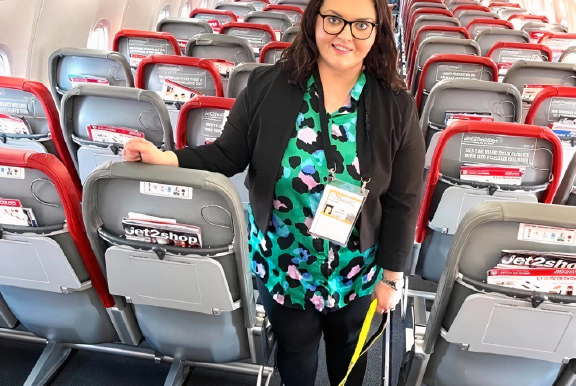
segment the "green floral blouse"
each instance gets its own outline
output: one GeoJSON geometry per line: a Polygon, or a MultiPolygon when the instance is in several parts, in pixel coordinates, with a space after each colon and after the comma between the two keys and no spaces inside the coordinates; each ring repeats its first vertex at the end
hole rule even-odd
{"type": "MultiPolygon", "coordinates": [[[[371,294],[382,270],[375,263],[376,245],[360,254],[359,232],[354,229],[347,245],[341,246],[320,238],[312,237],[308,232],[329,176],[324,153],[319,114],[319,99],[313,76],[307,81],[307,87],[293,134],[286,148],[276,182],[271,223],[268,233],[264,234],[257,228],[251,210],[249,210],[249,222],[250,226],[249,245],[252,271],[261,279],[276,301],[288,307],[304,309],[307,302],[311,302],[318,311],[325,312],[341,308],[356,298],[371,294]]],[[[361,182],[356,145],[356,127],[358,102],[367,78],[362,73],[350,93],[349,103],[330,115],[331,141],[336,147],[336,177],[340,180],[360,186],[361,182]]]]}

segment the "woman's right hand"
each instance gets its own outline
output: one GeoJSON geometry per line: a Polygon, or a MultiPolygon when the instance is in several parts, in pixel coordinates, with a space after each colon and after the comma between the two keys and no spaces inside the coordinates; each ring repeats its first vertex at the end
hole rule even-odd
{"type": "Polygon", "coordinates": [[[140,161],[144,163],[171,166],[178,166],[178,159],[175,153],[168,151],[164,152],[159,149],[152,143],[142,138],[135,138],[128,141],[124,146],[122,155],[124,161],[132,162],[136,162],[140,161]]]}

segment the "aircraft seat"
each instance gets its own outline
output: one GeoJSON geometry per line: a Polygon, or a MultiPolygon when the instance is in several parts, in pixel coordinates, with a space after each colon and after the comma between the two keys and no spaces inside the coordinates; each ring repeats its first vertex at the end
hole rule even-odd
{"type": "Polygon", "coordinates": [[[138,324],[148,344],[161,353],[183,361],[220,363],[244,360],[263,365],[267,362],[273,340],[265,317],[257,314],[248,259],[246,222],[238,193],[229,180],[220,174],[203,171],[137,163],[118,162],[104,164],[87,178],[84,193],[84,200],[94,205],[84,205],[83,212],[88,236],[97,256],[105,262],[110,292],[129,301],[134,309],[138,324]],[[201,228],[201,248],[191,248],[126,239],[122,221],[130,212],[175,219],[178,223],[195,225],[201,228]]]}
{"type": "Polygon", "coordinates": [[[291,46],[291,43],[283,42],[270,42],[261,49],[259,61],[261,63],[275,64],[279,60],[282,54],[287,48],[291,46]]]}
{"type": "Polygon", "coordinates": [[[232,62],[236,64],[256,61],[253,48],[247,40],[235,36],[215,34],[199,34],[190,40],[186,48],[186,56],[201,58],[206,58],[223,59],[232,62]]]}
{"type": "Polygon", "coordinates": [[[492,81],[498,82],[498,70],[495,63],[490,59],[471,55],[453,54],[435,54],[428,59],[423,66],[415,97],[416,104],[419,114],[421,114],[432,89],[437,82],[448,79],[462,79],[492,81]]]}
{"type": "Polygon", "coordinates": [[[78,189],[81,190],[81,184],[72,158],[67,150],[66,143],[61,130],[58,111],[50,92],[42,83],[19,78],[5,77],[0,76],[0,112],[4,119],[13,120],[28,127],[31,134],[9,133],[0,133],[0,149],[7,148],[26,150],[31,150],[42,153],[50,153],[58,157],[65,166],[78,189]]]}
{"type": "MultiPolygon", "coordinates": [[[[427,280],[439,282],[453,237],[461,220],[472,207],[485,200],[494,200],[550,203],[557,189],[561,173],[562,157],[562,148],[559,140],[549,129],[536,126],[499,122],[461,121],[450,124],[443,132],[436,135],[427,155],[428,165],[427,179],[424,185],[424,195],[418,218],[416,236],[416,246],[411,272],[427,280]],[[464,178],[463,167],[474,164],[489,165],[508,165],[521,169],[520,183],[507,183],[482,182],[464,178]]],[[[492,83],[498,87],[502,84],[492,83]]]]}
{"type": "Polygon", "coordinates": [[[501,42],[529,43],[529,37],[527,33],[523,31],[503,29],[501,28],[489,28],[479,32],[475,39],[481,50],[481,56],[486,56],[494,45],[501,42]]]}
{"type": "Polygon", "coordinates": [[[207,20],[177,17],[169,17],[163,19],[157,24],[156,29],[157,32],[166,32],[172,34],[178,42],[181,53],[184,54],[186,46],[189,40],[198,34],[207,33],[212,33],[213,31],[207,20]]]}
{"type": "Polygon", "coordinates": [[[232,22],[221,25],[220,34],[242,38],[248,41],[253,49],[256,56],[260,56],[260,51],[267,43],[279,40],[280,36],[277,36],[272,27],[266,24],[260,24],[244,22],[232,22]]]}
{"type": "Polygon", "coordinates": [[[135,70],[141,61],[146,57],[154,54],[181,55],[180,47],[178,42],[174,36],[170,33],[164,32],[155,32],[130,29],[122,29],[115,35],[113,43],[113,51],[120,52],[126,59],[129,63],[131,68],[135,70]]]}
{"type": "Polygon", "coordinates": [[[462,54],[466,55],[479,56],[480,50],[478,45],[474,40],[466,39],[443,37],[429,37],[422,42],[415,53],[415,59],[413,63],[411,63],[410,70],[408,74],[409,85],[412,96],[416,94],[417,89],[422,70],[426,61],[433,55],[438,54],[462,54]]]}
{"type": "Polygon", "coordinates": [[[167,109],[164,102],[159,95],[152,91],[111,86],[107,87],[88,85],[83,85],[74,88],[63,96],[61,112],[61,119],[62,131],[69,151],[82,182],[86,180],[87,176],[98,166],[109,160],[115,162],[123,160],[121,154],[124,141],[119,136],[117,129],[138,131],[131,136],[141,136],[155,144],[159,148],[172,151],[173,145],[173,134],[167,109]],[[104,131],[110,131],[114,133],[99,141],[94,134],[93,129],[104,131]]]}
{"type": "Polygon", "coordinates": [[[246,86],[248,82],[248,78],[253,70],[259,67],[265,66],[269,66],[272,64],[262,63],[244,63],[235,67],[231,70],[229,79],[227,92],[226,96],[229,98],[236,98],[240,93],[246,86]]]}
{"type": "Polygon", "coordinates": [[[274,12],[281,13],[287,15],[293,25],[299,25],[301,21],[303,15],[303,11],[300,7],[294,6],[274,4],[267,4],[261,11],[268,12],[274,12]]]}
{"type": "MultiPolygon", "coordinates": [[[[183,106],[180,112],[176,138],[176,148],[179,149],[186,147],[195,147],[215,141],[220,135],[227,120],[227,116],[234,103],[235,99],[231,98],[198,97],[183,106]]],[[[244,184],[246,177],[246,171],[229,178],[238,191],[244,210],[247,211],[249,200],[248,191],[244,184]]]]}
{"type": "Polygon", "coordinates": [[[516,61],[525,60],[551,62],[552,60],[552,51],[546,46],[539,44],[526,43],[504,42],[495,43],[485,56],[497,62],[499,81],[503,81],[503,80],[508,70],[516,61]]]}
{"type": "Polygon", "coordinates": [[[214,7],[215,10],[231,11],[240,19],[244,17],[247,13],[251,12],[256,11],[254,4],[250,2],[239,2],[219,1],[214,7]]]}
{"type": "Polygon", "coordinates": [[[60,107],[62,96],[77,84],[96,84],[129,87],[134,87],[134,79],[131,71],[130,66],[125,57],[117,52],[111,51],[98,50],[78,48],[63,48],[54,52],[49,59],[49,82],[51,89],[52,95],[58,107],[60,107]]]}
{"type": "Polygon", "coordinates": [[[481,386],[488,385],[511,386],[540,386],[544,385],[569,386],[574,379],[573,365],[567,365],[568,359],[576,357],[574,342],[576,335],[574,297],[528,290],[507,288],[486,283],[487,272],[499,262],[503,250],[528,250],[538,252],[576,252],[575,246],[531,241],[521,230],[529,226],[558,227],[572,233],[576,227],[576,209],[563,206],[532,203],[491,201],[482,203],[471,209],[463,219],[455,235],[430,314],[426,321],[426,305],[420,296],[414,298],[414,340],[413,353],[406,361],[403,386],[481,386]]]}
{"type": "Polygon", "coordinates": [[[504,20],[496,19],[475,19],[468,23],[466,28],[469,32],[472,39],[476,38],[480,32],[490,28],[499,28],[512,30],[514,29],[513,25],[509,22],[504,20]]]}
{"type": "Polygon", "coordinates": [[[301,27],[299,26],[293,26],[288,28],[287,28],[282,35],[281,40],[283,42],[285,42],[292,43],[296,37],[300,32],[301,27]]]}

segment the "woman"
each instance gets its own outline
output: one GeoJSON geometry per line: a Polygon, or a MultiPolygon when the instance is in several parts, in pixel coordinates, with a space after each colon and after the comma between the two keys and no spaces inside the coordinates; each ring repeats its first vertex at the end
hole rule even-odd
{"type": "MultiPolygon", "coordinates": [[[[212,145],[163,153],[144,139],[132,139],[124,148],[124,160],[208,170],[231,176],[248,168],[247,185],[251,204],[249,212],[250,232],[249,246],[252,268],[257,277],[259,292],[278,340],[277,364],[285,386],[313,386],[316,375],[319,341],[324,334],[330,384],[337,385],[344,377],[372,296],[378,299],[378,312],[387,312],[395,307],[400,297],[398,292],[412,247],[424,158],[424,146],[412,100],[395,70],[396,53],[387,3],[382,0],[311,0],[302,18],[302,32],[276,65],[255,70],[233,106],[222,134],[212,145]],[[309,234],[315,215],[335,216],[336,207],[318,209],[331,176],[360,190],[363,186],[369,191],[361,213],[347,241],[341,244],[309,234]]],[[[366,364],[365,355],[356,365],[348,379],[348,385],[362,385],[366,364]]]]}

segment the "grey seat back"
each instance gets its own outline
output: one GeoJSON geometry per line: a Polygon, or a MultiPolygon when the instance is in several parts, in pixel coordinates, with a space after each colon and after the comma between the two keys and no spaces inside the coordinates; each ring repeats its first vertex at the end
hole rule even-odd
{"type": "Polygon", "coordinates": [[[523,97],[523,116],[525,116],[529,108],[533,98],[524,92],[525,85],[558,85],[571,87],[576,86],[576,65],[564,63],[537,62],[520,60],[515,63],[507,72],[502,82],[513,85],[518,89],[523,97]]]}
{"type": "Polygon", "coordinates": [[[560,24],[553,23],[549,23],[537,22],[533,21],[523,25],[521,29],[529,34],[531,44],[532,43],[537,43],[540,38],[544,32],[563,33],[568,32],[568,28],[560,24]]]}
{"type": "Polygon", "coordinates": [[[70,153],[80,176],[81,181],[84,182],[89,173],[97,167],[108,160],[116,162],[121,160],[121,144],[114,144],[91,141],[87,127],[91,125],[105,125],[133,129],[143,133],[145,138],[158,147],[168,150],[173,149],[173,134],[169,116],[164,102],[159,95],[152,91],[117,87],[111,86],[107,88],[96,86],[78,86],[68,92],[62,100],[61,119],[62,130],[70,153]]]}
{"type": "Polygon", "coordinates": [[[576,63],[576,46],[571,46],[564,51],[559,59],[560,64],[561,63],[576,63]]]}
{"type": "Polygon", "coordinates": [[[206,20],[178,17],[169,17],[161,20],[156,27],[156,31],[161,32],[167,32],[172,34],[178,41],[182,53],[184,53],[188,41],[196,35],[207,33],[213,33],[212,29],[206,20]]]}
{"type": "Polygon", "coordinates": [[[550,60],[548,52],[525,45],[525,43],[519,43],[512,46],[493,46],[487,55],[491,59],[498,65],[499,71],[499,80],[502,81],[509,68],[514,63],[520,60],[540,61],[547,62],[550,60]]]}
{"type": "Polygon", "coordinates": [[[292,24],[292,26],[299,25],[300,25],[303,15],[302,13],[295,9],[289,9],[291,8],[286,9],[282,8],[275,8],[273,9],[266,9],[265,12],[272,12],[284,14],[289,18],[292,24]]]}
{"type": "Polygon", "coordinates": [[[419,47],[424,40],[431,37],[443,37],[463,39],[467,39],[467,36],[461,32],[455,31],[428,30],[418,34],[415,36],[416,40],[414,42],[414,47],[419,47]]]}
{"type": "Polygon", "coordinates": [[[521,97],[517,89],[511,85],[477,80],[455,79],[457,80],[444,80],[439,82],[433,87],[420,119],[420,125],[427,144],[429,144],[433,135],[446,128],[447,114],[458,113],[467,113],[488,115],[496,122],[513,122],[520,123],[522,118],[521,113],[521,97]]]}
{"type": "Polygon", "coordinates": [[[282,35],[281,41],[283,42],[287,42],[292,43],[296,37],[300,32],[300,26],[294,26],[287,28],[282,35]]]}
{"type": "Polygon", "coordinates": [[[452,1],[447,1],[446,4],[449,10],[452,11],[459,6],[464,5],[478,5],[478,2],[474,0],[456,0],[452,1]]]}
{"type": "Polygon", "coordinates": [[[412,42],[415,37],[421,28],[428,25],[447,26],[455,26],[459,27],[461,26],[460,22],[456,19],[451,17],[440,15],[421,15],[416,18],[412,27],[411,38],[412,42]]]}
{"type": "Polygon", "coordinates": [[[281,33],[272,31],[264,25],[258,25],[263,29],[255,28],[249,24],[239,23],[234,25],[224,27],[220,33],[225,35],[238,37],[244,39],[249,42],[254,51],[255,55],[259,56],[262,47],[276,39],[276,35],[281,33]]]}
{"type": "Polygon", "coordinates": [[[264,66],[269,66],[272,64],[264,63],[245,63],[237,66],[231,70],[228,85],[227,94],[226,96],[230,98],[237,98],[240,93],[246,86],[250,75],[252,71],[256,68],[264,66]]]}
{"type": "Polygon", "coordinates": [[[413,14],[417,9],[422,8],[431,8],[448,9],[445,4],[434,3],[420,2],[416,2],[411,5],[409,14],[413,14]]]}
{"type": "Polygon", "coordinates": [[[475,39],[479,45],[481,50],[481,55],[486,56],[492,47],[498,42],[502,42],[529,43],[529,37],[527,33],[523,31],[512,30],[499,28],[490,28],[484,30],[477,35],[475,39]]]}
{"type": "MultiPolygon", "coordinates": [[[[26,150],[33,150],[37,152],[51,153],[57,155],[57,151],[55,145],[52,140],[50,130],[50,117],[48,117],[42,102],[33,93],[18,89],[4,88],[0,87],[0,114],[17,117],[23,119],[27,124],[31,131],[31,135],[0,133],[0,148],[8,148],[26,150]]],[[[57,112],[55,109],[54,113],[56,117],[51,118],[57,120],[57,112]]],[[[46,89],[46,94],[50,95],[46,89]]]]}
{"type": "Polygon", "coordinates": [[[244,21],[249,23],[264,24],[270,25],[274,31],[278,31],[283,34],[288,28],[292,27],[292,23],[289,18],[286,14],[275,12],[256,11],[245,14],[244,21]]]}
{"type": "Polygon", "coordinates": [[[548,46],[551,50],[553,55],[553,62],[559,62],[561,57],[565,50],[566,50],[573,46],[576,46],[576,38],[574,34],[560,33],[553,33],[549,35],[545,34],[540,40],[541,44],[548,46]]]}
{"type": "Polygon", "coordinates": [[[527,9],[523,8],[509,7],[501,7],[497,12],[498,15],[500,19],[507,20],[509,19],[509,17],[515,14],[522,14],[526,13],[527,14],[529,13],[527,9]]]}
{"type": "Polygon", "coordinates": [[[305,9],[308,4],[309,0],[278,0],[276,4],[292,6],[297,6],[305,10],[305,9]]]}
{"type": "MultiPolygon", "coordinates": [[[[236,21],[237,21],[237,17],[235,20],[233,17],[233,15],[208,13],[198,12],[191,18],[195,19],[207,21],[215,20],[218,21],[219,25],[222,25],[229,22],[236,21]]],[[[217,33],[216,28],[215,26],[213,29],[215,33],[217,33]]]]}
{"type": "Polygon", "coordinates": [[[411,85],[411,91],[412,95],[416,94],[418,84],[422,69],[425,63],[432,55],[439,54],[459,54],[480,56],[480,50],[478,44],[472,40],[466,39],[443,37],[431,37],[424,40],[419,46],[415,61],[412,65],[415,66],[412,74],[411,85]]]}
{"type": "Polygon", "coordinates": [[[573,155],[565,171],[558,189],[555,196],[554,195],[553,204],[563,205],[576,206],[576,191],[575,187],[576,183],[576,155],[573,155]]]}
{"type": "MultiPolygon", "coordinates": [[[[511,27],[506,25],[496,24],[489,24],[473,22],[470,22],[467,28],[469,32],[471,38],[474,39],[477,37],[479,33],[487,29],[493,28],[494,29],[511,29],[511,27]]],[[[489,19],[479,19],[482,20],[491,20],[489,19]]]]}
{"type": "MultiPolygon", "coordinates": [[[[447,79],[466,79],[487,81],[490,82],[494,80],[495,70],[481,63],[473,62],[465,60],[471,55],[454,55],[452,58],[444,60],[434,60],[429,63],[425,74],[422,74],[424,84],[419,109],[420,114],[423,110],[431,90],[438,82],[447,79]]],[[[421,92],[419,91],[417,85],[417,92],[421,92]]]]}
{"type": "Polygon", "coordinates": [[[49,59],[49,81],[52,95],[58,107],[59,107],[63,95],[74,86],[77,82],[74,78],[86,76],[103,79],[110,85],[115,86],[134,87],[134,81],[133,76],[126,58],[117,52],[77,48],[63,48],[54,52],[49,59]]]}
{"type": "Polygon", "coordinates": [[[140,37],[121,36],[117,38],[117,51],[125,57],[132,69],[136,69],[143,57],[145,57],[156,54],[160,54],[173,55],[177,53],[175,51],[178,47],[173,46],[168,40],[158,38],[140,37]]]}
{"type": "Polygon", "coordinates": [[[215,5],[214,9],[218,10],[222,10],[226,11],[226,10],[234,12],[239,18],[243,18],[247,13],[251,12],[256,11],[255,7],[252,3],[248,2],[236,2],[220,1],[215,5]]]}
{"type": "Polygon", "coordinates": [[[576,209],[552,205],[509,202],[485,202],[472,209],[463,220],[454,238],[428,322],[424,339],[424,353],[430,356],[423,382],[429,386],[482,385],[553,385],[563,367],[563,360],[574,357],[574,304],[561,304],[545,301],[541,304],[533,303],[530,298],[535,292],[485,285],[487,271],[497,265],[503,250],[524,250],[546,252],[576,252],[575,246],[536,242],[527,239],[520,229],[528,224],[569,229],[576,228],[576,209]],[[530,326],[546,326],[536,335],[530,326]],[[510,368],[523,368],[522,372],[510,372],[510,368]]]}
{"type": "Polygon", "coordinates": [[[281,57],[283,53],[289,46],[286,46],[286,43],[282,42],[273,42],[263,48],[260,54],[260,62],[268,64],[275,64],[281,57]]]}
{"type": "MultiPolygon", "coordinates": [[[[14,315],[31,333],[49,340],[72,343],[100,343],[117,341],[118,337],[102,303],[91,282],[78,245],[82,228],[75,228],[81,219],[79,198],[70,176],[62,164],[53,155],[29,152],[21,158],[26,160],[34,156],[34,162],[41,162],[45,168],[41,170],[29,166],[11,167],[13,173],[17,172],[20,178],[11,178],[7,176],[0,178],[0,197],[20,201],[22,207],[31,209],[38,226],[20,226],[1,223],[0,247],[0,325],[10,324],[10,319],[15,320],[14,315]],[[75,219],[68,218],[68,214],[74,215],[75,219]],[[7,312],[13,313],[12,318],[7,312]]],[[[4,163],[3,157],[9,152],[0,152],[0,165],[4,163]]],[[[2,169],[9,168],[3,165],[2,169]]]]}
{"type": "Polygon", "coordinates": [[[498,15],[492,12],[486,12],[474,10],[469,10],[462,12],[458,19],[462,26],[466,27],[472,21],[478,19],[499,19],[498,15]]]}
{"type": "Polygon", "coordinates": [[[257,327],[254,299],[248,259],[247,228],[238,194],[228,179],[219,174],[196,170],[122,162],[104,165],[87,179],[84,200],[95,204],[83,206],[89,238],[98,258],[105,261],[110,293],[129,298],[133,304],[139,325],[147,342],[159,352],[184,360],[207,362],[226,362],[249,359],[256,364],[257,343],[252,333],[257,327]],[[123,237],[122,219],[130,212],[175,219],[178,223],[198,225],[202,230],[202,248],[184,248],[171,245],[157,246],[148,243],[128,240],[123,237]],[[142,194],[149,183],[186,193],[179,198],[173,194],[155,195],[142,194]],[[182,334],[178,331],[201,331],[202,333],[182,334]]]}
{"type": "Polygon", "coordinates": [[[222,87],[219,73],[215,66],[209,60],[203,60],[183,58],[178,59],[187,59],[191,61],[188,65],[178,61],[178,63],[163,62],[163,58],[171,58],[164,56],[154,56],[152,62],[147,64],[142,70],[141,88],[147,90],[154,91],[162,96],[163,87],[166,80],[170,80],[184,86],[200,92],[205,95],[210,96],[217,96],[217,86],[222,87]]]}
{"type": "Polygon", "coordinates": [[[210,34],[200,34],[189,40],[186,50],[186,55],[192,57],[205,58],[224,59],[235,63],[236,64],[250,62],[255,62],[255,57],[253,49],[247,40],[237,37],[228,35],[210,34]]]}

